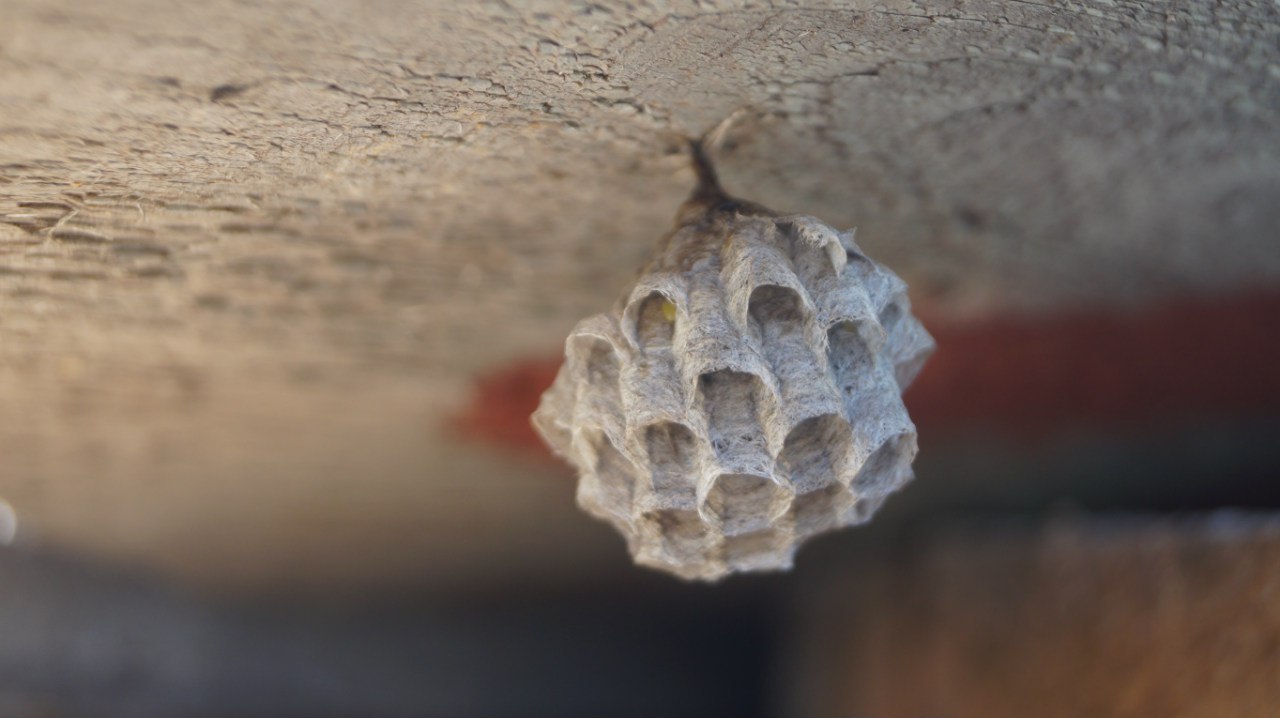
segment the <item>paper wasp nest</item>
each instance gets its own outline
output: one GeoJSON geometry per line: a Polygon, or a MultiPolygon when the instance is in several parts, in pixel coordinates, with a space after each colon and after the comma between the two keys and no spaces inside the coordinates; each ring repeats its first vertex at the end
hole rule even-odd
{"type": "Polygon", "coordinates": [[[688,578],[714,580],[734,571],[788,568],[798,544],[817,533],[866,521],[889,494],[909,480],[918,443],[900,396],[934,348],[932,339],[911,313],[904,282],[860,251],[851,232],[840,233],[813,217],[785,216],[724,196],[706,165],[699,165],[704,181],[635,283],[613,311],[580,321],[566,341],[566,360],[532,419],[548,445],[580,471],[577,500],[584,510],[613,524],[625,537],[635,561],[688,578]]]}

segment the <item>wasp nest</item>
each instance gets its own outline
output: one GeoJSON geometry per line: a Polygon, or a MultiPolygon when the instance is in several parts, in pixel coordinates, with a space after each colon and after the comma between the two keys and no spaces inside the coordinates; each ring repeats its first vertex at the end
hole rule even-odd
{"type": "Polygon", "coordinates": [[[612,311],[580,321],[566,341],[566,361],[532,419],[546,442],[580,471],[577,500],[584,510],[613,524],[624,535],[635,561],[688,578],[715,580],[731,572],[788,568],[798,545],[815,534],[867,520],[887,496],[910,479],[918,438],[900,397],[935,345],[911,311],[903,281],[862,253],[850,232],[840,233],[813,217],[779,216],[759,206],[730,199],[720,191],[707,165],[701,164],[703,185],[681,212],[676,229],[663,240],[636,283],[612,311]]]}

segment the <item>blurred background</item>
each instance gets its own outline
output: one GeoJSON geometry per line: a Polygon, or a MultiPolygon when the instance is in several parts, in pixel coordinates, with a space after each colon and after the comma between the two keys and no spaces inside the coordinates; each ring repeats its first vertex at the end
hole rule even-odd
{"type": "Polygon", "coordinates": [[[0,0],[0,716],[1273,716],[1280,701],[1280,9],[1274,3],[1002,2],[446,2],[0,0]],[[527,419],[556,370],[569,327],[611,305],[670,222],[694,182],[683,144],[737,113],[714,157],[730,193],[858,230],[862,247],[908,280],[916,309],[940,346],[905,399],[921,435],[915,479],[867,525],[806,544],[793,571],[693,585],[631,565],[621,538],[574,508],[574,475],[541,447],[527,419]]]}

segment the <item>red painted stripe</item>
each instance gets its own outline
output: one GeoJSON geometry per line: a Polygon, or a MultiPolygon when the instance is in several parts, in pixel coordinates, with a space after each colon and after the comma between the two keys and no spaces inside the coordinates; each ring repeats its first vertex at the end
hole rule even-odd
{"type": "Polygon", "coordinates": [[[1095,312],[1039,320],[1006,318],[961,325],[931,325],[940,348],[906,395],[908,408],[922,430],[942,430],[979,424],[1017,434],[1050,432],[1071,426],[1140,425],[1156,422],[1280,413],[1280,293],[1195,302],[1182,301],[1122,314],[1095,312]]]}
{"type": "MultiPolygon", "coordinates": [[[[1159,422],[1280,414],[1280,293],[1267,293],[1213,300],[1181,301],[1122,314],[1097,312],[1034,318],[999,318],[963,323],[927,322],[940,347],[905,397],[912,416],[923,431],[934,434],[952,429],[984,427],[1014,435],[1043,434],[1078,426],[1139,427],[1159,422]]],[[[560,358],[525,359],[476,380],[473,402],[455,419],[455,428],[467,436],[501,446],[546,454],[528,419],[558,369],[560,358]]]]}
{"type": "Polygon", "coordinates": [[[560,356],[521,360],[476,379],[472,402],[454,419],[454,428],[465,437],[515,449],[552,457],[531,426],[530,416],[537,407],[541,395],[551,384],[562,361],[560,356]]]}

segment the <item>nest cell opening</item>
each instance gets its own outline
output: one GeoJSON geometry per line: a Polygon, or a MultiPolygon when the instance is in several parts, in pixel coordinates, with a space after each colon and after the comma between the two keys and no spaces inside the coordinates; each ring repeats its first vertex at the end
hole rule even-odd
{"type": "Polygon", "coordinates": [[[776,516],[787,497],[785,490],[767,477],[748,474],[722,474],[716,477],[704,501],[705,511],[725,535],[738,535],[765,529],[776,516]]]}
{"type": "Polygon", "coordinates": [[[852,481],[852,488],[859,497],[878,497],[886,495],[899,487],[905,480],[910,470],[910,465],[915,453],[914,448],[915,439],[913,435],[904,433],[893,437],[883,443],[869,456],[852,481]]]}
{"type": "Polygon", "coordinates": [[[787,245],[791,261],[797,273],[812,280],[818,277],[836,274],[843,264],[838,257],[846,251],[837,243],[828,242],[821,245],[808,241],[802,237],[800,231],[787,232],[789,239],[787,245]]]}
{"type": "Polygon", "coordinates": [[[652,292],[642,300],[636,315],[636,336],[641,349],[668,348],[672,346],[676,316],[676,305],[666,296],[659,292],[652,292]]]}
{"type": "Polygon", "coordinates": [[[858,498],[851,508],[848,517],[849,523],[854,525],[864,523],[869,520],[874,514],[883,504],[887,497],[885,496],[872,497],[858,498]]]}
{"type": "Polygon", "coordinates": [[[588,443],[594,455],[592,470],[600,490],[601,497],[611,511],[621,515],[629,515],[634,495],[636,470],[629,460],[619,452],[607,435],[599,431],[592,431],[588,436],[588,443]]]}
{"type": "Polygon", "coordinates": [[[889,302],[881,312],[878,318],[879,322],[884,329],[886,334],[890,334],[901,318],[903,313],[902,310],[896,302],[889,302]]]}
{"type": "Polygon", "coordinates": [[[587,357],[586,373],[589,385],[595,390],[618,390],[619,368],[616,352],[611,344],[602,339],[593,337],[587,357]]]}
{"type": "Polygon", "coordinates": [[[801,298],[794,289],[777,285],[762,285],[752,291],[748,305],[748,313],[761,330],[762,335],[783,335],[800,332],[803,326],[805,314],[801,298]]]}
{"type": "Polygon", "coordinates": [[[844,487],[838,484],[829,484],[818,489],[796,496],[792,505],[792,513],[796,534],[803,536],[810,535],[835,528],[839,525],[839,515],[852,504],[852,498],[844,487]]]}
{"type": "Polygon", "coordinates": [[[850,322],[840,322],[831,327],[828,333],[828,355],[829,363],[839,387],[847,399],[854,397],[871,381],[874,359],[869,348],[855,325],[850,322]]]}
{"type": "Polygon", "coordinates": [[[705,552],[709,544],[707,528],[696,511],[688,510],[660,510],[648,515],[649,520],[657,525],[663,551],[672,563],[681,564],[697,563],[705,558],[705,552]]]}
{"type": "Polygon", "coordinates": [[[650,425],[644,430],[644,441],[648,456],[655,493],[691,500],[695,492],[695,437],[688,427],[677,422],[662,422],[650,425]]]}
{"type": "Polygon", "coordinates": [[[784,567],[790,560],[783,552],[784,539],[772,530],[729,537],[725,540],[724,547],[725,562],[735,569],[742,570],[777,568],[784,567]]]}
{"type": "Polygon", "coordinates": [[[783,449],[779,456],[779,464],[785,472],[798,494],[810,492],[828,484],[838,483],[840,476],[846,465],[848,455],[852,448],[852,436],[850,426],[842,417],[832,414],[825,414],[804,420],[795,426],[786,438],[783,449]]]}
{"type": "Polygon", "coordinates": [[[811,317],[799,294],[791,288],[773,285],[763,285],[754,290],[751,296],[749,307],[753,330],[760,336],[763,353],[780,385],[783,401],[805,401],[826,386],[825,367],[819,356],[815,355],[808,339],[807,327],[811,326],[811,317]]]}
{"type": "Polygon", "coordinates": [[[768,454],[758,416],[758,403],[765,390],[761,378],[749,373],[722,370],[704,374],[700,377],[699,385],[703,400],[711,443],[722,463],[740,464],[744,461],[752,461],[768,454]]]}
{"type": "Polygon", "coordinates": [[[574,339],[578,355],[585,364],[584,373],[589,389],[586,393],[586,404],[578,409],[580,415],[590,417],[596,423],[620,416],[622,408],[619,359],[615,347],[603,338],[587,335],[580,335],[574,339]]]}

